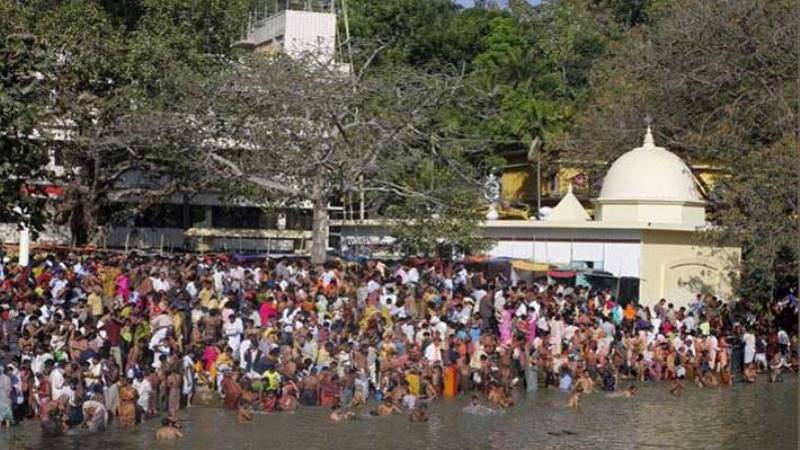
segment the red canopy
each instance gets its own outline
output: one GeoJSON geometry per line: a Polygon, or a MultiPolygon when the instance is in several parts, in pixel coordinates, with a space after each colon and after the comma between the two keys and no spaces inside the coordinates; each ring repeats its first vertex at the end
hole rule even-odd
{"type": "Polygon", "coordinates": [[[567,271],[553,270],[547,272],[547,275],[552,278],[572,278],[576,276],[576,272],[574,271],[567,271]]]}

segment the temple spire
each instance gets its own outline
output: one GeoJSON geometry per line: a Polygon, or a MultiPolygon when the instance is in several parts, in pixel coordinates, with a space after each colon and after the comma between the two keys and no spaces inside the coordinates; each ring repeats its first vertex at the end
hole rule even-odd
{"type": "Polygon", "coordinates": [[[644,148],[645,147],[654,147],[655,145],[654,140],[651,129],[651,124],[652,120],[649,116],[645,118],[646,125],[647,123],[647,128],[643,143],[644,148]]]}

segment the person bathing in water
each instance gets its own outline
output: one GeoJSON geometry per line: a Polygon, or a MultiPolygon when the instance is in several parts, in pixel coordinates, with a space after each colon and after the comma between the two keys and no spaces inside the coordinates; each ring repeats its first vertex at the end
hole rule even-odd
{"type": "Polygon", "coordinates": [[[376,411],[370,413],[375,416],[389,416],[396,413],[402,413],[399,407],[393,404],[390,398],[385,398],[383,403],[378,406],[376,411]]]}
{"type": "Polygon", "coordinates": [[[472,395],[469,405],[464,408],[464,412],[472,414],[489,414],[496,413],[499,411],[494,409],[480,404],[478,395],[472,395]]]}
{"type": "Polygon", "coordinates": [[[248,422],[252,421],[252,413],[247,409],[246,405],[242,404],[239,409],[238,414],[238,421],[241,423],[248,422]]]}
{"type": "Polygon", "coordinates": [[[683,386],[678,379],[675,379],[671,382],[669,390],[672,395],[677,396],[681,396],[683,390],[683,386]]]}
{"type": "Polygon", "coordinates": [[[416,409],[411,412],[408,419],[412,422],[427,422],[429,419],[429,415],[427,409],[427,405],[423,404],[416,409]]]}
{"type": "Polygon", "coordinates": [[[331,407],[331,412],[329,416],[330,420],[335,422],[339,422],[347,420],[351,420],[355,418],[355,414],[342,409],[339,405],[335,405],[331,407]]]}
{"type": "Polygon", "coordinates": [[[184,437],[180,431],[177,423],[169,418],[164,418],[162,421],[162,426],[156,432],[156,440],[171,440],[184,437]]]}
{"type": "Polygon", "coordinates": [[[635,385],[631,385],[626,389],[620,392],[614,392],[606,394],[607,397],[614,398],[629,398],[633,396],[638,393],[638,389],[635,385]]]}
{"type": "Polygon", "coordinates": [[[635,385],[631,385],[629,388],[623,391],[623,397],[628,398],[629,398],[633,396],[637,393],[638,393],[638,389],[635,385]]]}
{"type": "Polygon", "coordinates": [[[582,385],[578,384],[575,388],[573,392],[570,396],[568,402],[568,407],[573,408],[577,408],[579,404],[579,399],[583,393],[583,389],[582,385]]]}

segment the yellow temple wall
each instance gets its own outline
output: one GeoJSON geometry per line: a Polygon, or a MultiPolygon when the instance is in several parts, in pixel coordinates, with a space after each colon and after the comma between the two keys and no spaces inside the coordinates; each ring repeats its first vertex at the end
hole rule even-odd
{"type": "Polygon", "coordinates": [[[731,247],[713,247],[701,242],[698,235],[692,232],[642,230],[640,304],[651,306],[663,298],[679,307],[685,306],[699,293],[711,293],[725,299],[732,294],[731,273],[737,273],[741,257],[740,249],[731,247]]]}

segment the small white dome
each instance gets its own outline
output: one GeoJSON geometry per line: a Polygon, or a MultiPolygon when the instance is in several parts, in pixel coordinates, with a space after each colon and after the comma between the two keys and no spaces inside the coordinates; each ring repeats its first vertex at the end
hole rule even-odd
{"type": "Polygon", "coordinates": [[[577,222],[589,221],[591,219],[589,215],[575,196],[573,192],[572,184],[569,184],[568,191],[566,195],[561,200],[543,220],[550,221],[577,222]]]}
{"type": "Polygon", "coordinates": [[[642,146],[634,149],[620,156],[612,165],[605,177],[598,201],[611,200],[646,200],[669,201],[703,202],[702,198],[698,191],[694,177],[691,171],[681,158],[664,148],[655,146],[649,126],[642,146]]]}

